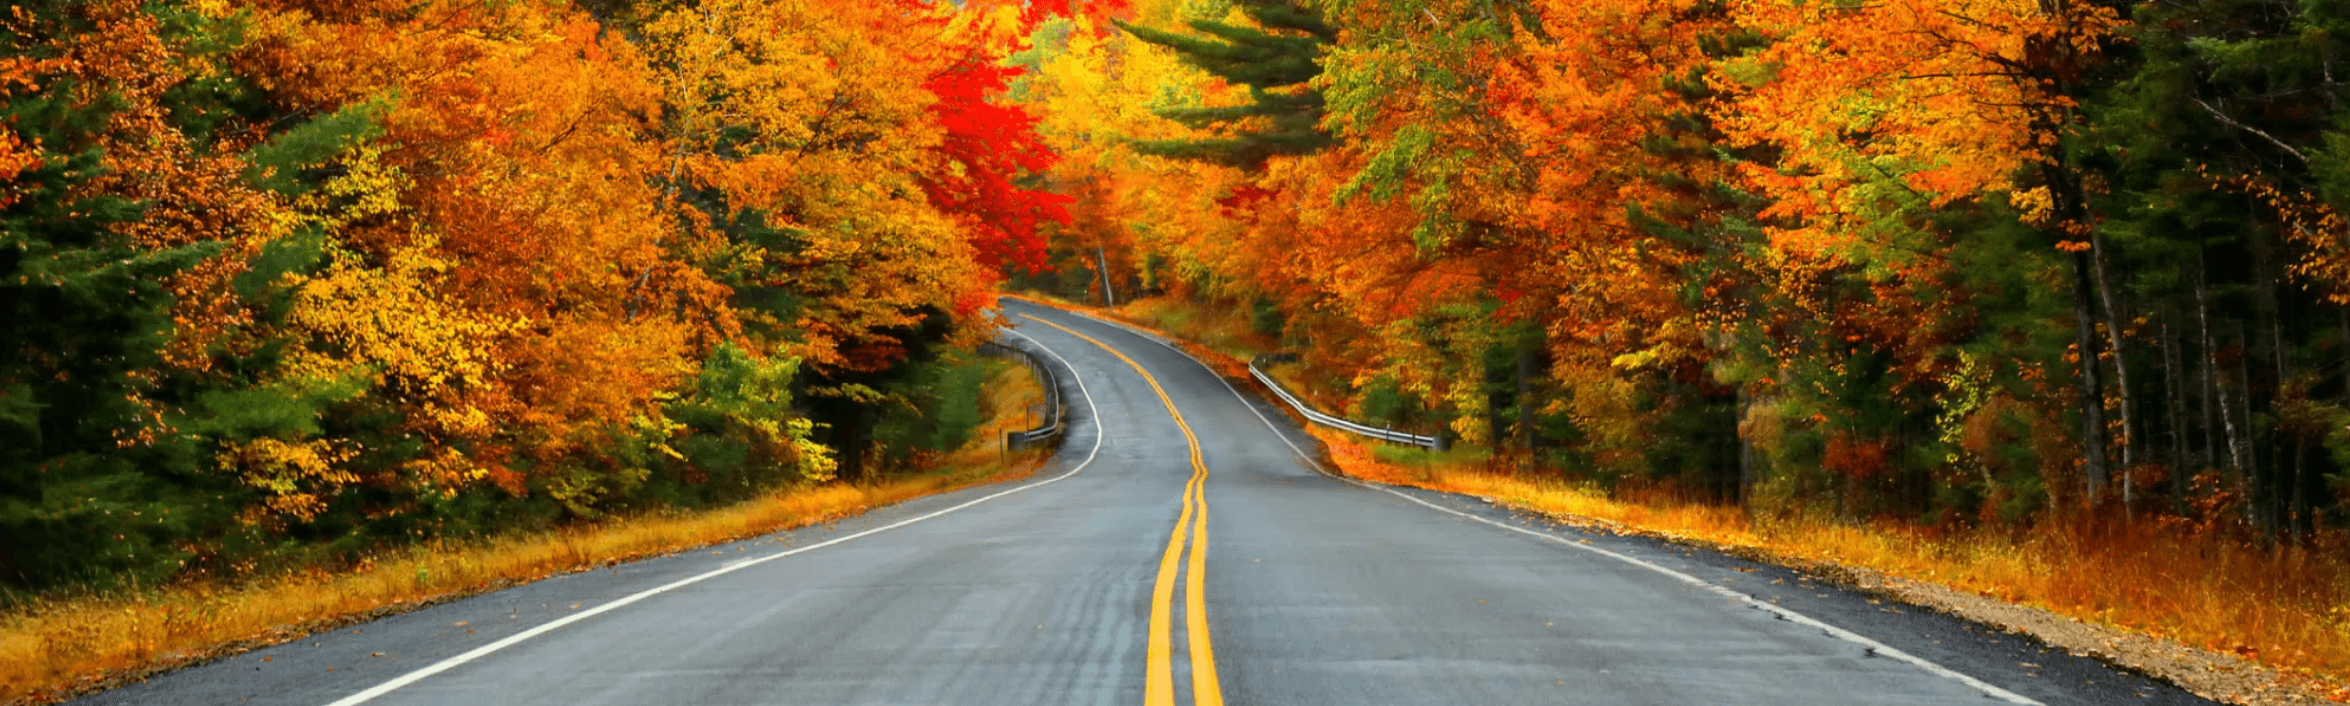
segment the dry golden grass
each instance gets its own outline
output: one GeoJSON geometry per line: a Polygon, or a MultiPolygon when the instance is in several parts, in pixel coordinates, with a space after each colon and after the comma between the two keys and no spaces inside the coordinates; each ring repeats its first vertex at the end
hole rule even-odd
{"type": "Polygon", "coordinates": [[[1944,532],[1893,522],[1858,525],[1816,517],[1755,519],[1734,507],[1655,497],[1616,500],[1590,487],[1490,470],[1478,462],[1441,458],[1421,462],[1418,450],[1380,452],[1342,434],[1316,429],[1341,472],[1368,480],[1485,497],[1512,506],[1554,516],[1761,553],[1797,566],[1830,564],[1871,569],[1896,577],[1939,584],[2219,652],[2232,652],[2310,681],[2339,700],[2350,699],[2350,564],[2338,533],[2316,550],[2273,550],[2202,534],[2175,521],[2102,519],[2044,523],[2028,530],[1944,532]]]}
{"type": "Polygon", "coordinates": [[[1043,426],[1042,405],[1046,398],[1045,392],[1037,378],[1025,366],[1005,360],[997,365],[984,385],[980,403],[983,422],[974,430],[971,441],[944,459],[943,467],[960,469],[987,468],[1008,458],[1003,446],[1006,432],[1023,431],[1043,426]]]}
{"type": "Polygon", "coordinates": [[[373,557],[352,571],[314,571],[233,585],[192,583],[124,596],[51,599],[0,615],[0,703],[50,702],[146,673],[295,638],[318,629],[376,617],[521,582],[828,521],[880,506],[969,486],[1023,477],[1043,462],[1043,451],[1003,452],[1002,431],[1031,427],[1036,421],[1027,409],[1043,397],[1033,377],[1019,365],[998,365],[981,402],[984,423],[969,444],[945,457],[940,472],[870,484],[832,484],[791,489],[731,507],[697,512],[648,515],[553,531],[520,533],[472,543],[437,543],[373,557]]]}
{"type": "Polygon", "coordinates": [[[1245,312],[1224,304],[1187,302],[1166,298],[1150,298],[1128,302],[1109,312],[1113,316],[1159,332],[1181,341],[1194,343],[1234,359],[1246,361],[1261,353],[1278,349],[1279,341],[1256,330],[1249,323],[1245,312]]]}

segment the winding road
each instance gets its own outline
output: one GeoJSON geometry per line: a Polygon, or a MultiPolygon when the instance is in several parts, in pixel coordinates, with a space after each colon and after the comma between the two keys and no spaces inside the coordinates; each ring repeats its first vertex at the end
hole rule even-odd
{"type": "Polygon", "coordinates": [[[1061,372],[1072,423],[1058,456],[1031,479],[906,502],[828,525],[533,583],[273,646],[84,698],[90,704],[283,704],[291,706],[429,704],[1266,704],[2206,704],[2175,688],[1955,619],[1883,603],[1777,568],[1647,539],[1557,527],[1458,496],[1365,485],[1327,476],[1301,451],[1315,443],[1264,401],[1237,391],[1197,362],[1142,334],[1058,310],[1007,300],[1008,340],[1037,352],[1061,372]]]}

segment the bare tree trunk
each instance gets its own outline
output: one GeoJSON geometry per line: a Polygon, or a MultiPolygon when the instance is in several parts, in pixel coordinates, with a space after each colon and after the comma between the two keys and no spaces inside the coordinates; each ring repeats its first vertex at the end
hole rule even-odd
{"type": "Polygon", "coordinates": [[[1103,246],[1097,245],[1096,249],[1097,261],[1097,269],[1100,279],[1105,307],[1114,307],[1116,304],[1109,273],[1106,262],[1106,254],[1103,246]]]}
{"type": "MultiPolygon", "coordinates": [[[[2265,339],[2261,341],[2262,352],[2273,367],[2274,380],[2258,388],[2266,393],[2261,404],[2282,416],[2289,399],[2288,391],[2293,379],[2288,342],[2284,336],[2282,322],[2289,314],[2279,290],[2288,276],[2275,234],[2266,229],[2255,229],[2249,237],[2253,258],[2258,324],[2265,339]]],[[[2299,522],[2293,503],[2302,463],[2302,441],[2279,424],[2267,430],[2271,457],[2253,476],[2252,495],[2263,534],[2273,539],[2281,532],[2291,541],[2297,532],[2299,522]]],[[[2253,405],[2248,399],[2246,417],[2251,419],[2253,405]]],[[[2247,374],[2248,398],[2253,387],[2247,374]]]]}
{"type": "Polygon", "coordinates": [[[2263,430],[2255,427],[2254,409],[2266,408],[2280,415],[2287,400],[2286,388],[2292,378],[2281,322],[2287,312],[2278,289],[2287,276],[2274,232],[2260,227],[2248,234],[2253,259],[2253,283],[2256,296],[2254,329],[2245,335],[2246,347],[2263,363],[2272,367],[2273,379],[2257,385],[2246,370],[2247,426],[2259,435],[2264,430],[2270,453],[2265,463],[2257,460],[2252,493],[2264,534],[2273,542],[2281,531],[2289,531],[2288,492],[2286,482],[2289,477],[2293,442],[2280,424],[2263,430]]]}
{"type": "Polygon", "coordinates": [[[2174,508],[2182,517],[2187,511],[2187,499],[2190,489],[2189,459],[2186,438],[2186,408],[2180,359],[2180,349],[2172,323],[2174,309],[2166,307],[2162,318],[2161,341],[2166,409],[2170,430],[2170,477],[2174,508]]]}
{"type": "Polygon", "coordinates": [[[2106,331],[2113,364],[2121,434],[2120,484],[2123,504],[2127,507],[2134,499],[2134,489],[2129,470],[2138,463],[2139,436],[2134,411],[2135,407],[2124,340],[2124,322],[2129,319],[2116,304],[2110,283],[2105,243],[2102,236],[2092,232],[2094,276],[2099,296],[2105,312],[2106,331]]]}
{"type": "Polygon", "coordinates": [[[2088,252],[2076,253],[2074,311],[2077,323],[2075,344],[2079,355],[2080,390],[2078,399],[2082,409],[2082,443],[2087,481],[2087,502],[2092,507],[2099,505],[2108,474],[2104,412],[2104,390],[2100,375],[2099,346],[2095,332],[2096,322],[2092,293],[2094,289],[2091,256],[2088,252]]]}
{"type": "Polygon", "coordinates": [[[2201,379],[2197,389],[2197,401],[2201,419],[2200,450],[2197,461],[2201,469],[2217,469],[2224,464],[2219,451],[2224,442],[2218,435],[2222,427],[2215,411],[2220,404],[2219,400],[2207,305],[2203,302],[2204,289],[2199,275],[2196,285],[2199,332],[2197,357],[2200,363],[2201,379]]]}
{"type": "MultiPolygon", "coordinates": [[[[2298,523],[2292,509],[2293,488],[2287,485],[2297,479],[2301,462],[2301,445],[2298,439],[2291,439],[2281,424],[2271,432],[2275,456],[2270,465],[2270,513],[2272,520],[2289,541],[2295,538],[2298,523]]],[[[2286,399],[2285,390],[2291,379],[2291,370],[2281,324],[2284,314],[2281,301],[2277,299],[2276,286],[2273,282],[2265,288],[2270,301],[2269,329],[2271,350],[2277,375],[2270,406],[2278,412],[2281,420],[2286,399]]]]}
{"type": "Polygon", "coordinates": [[[2214,416],[2214,410],[2228,451],[2225,467],[2240,474],[2246,467],[2243,442],[2234,422],[2233,406],[2229,401],[2226,387],[2218,375],[2217,347],[2211,331],[2208,289],[2202,273],[2198,273],[2196,284],[2199,317],[2201,324],[2203,351],[2206,365],[2205,372],[2207,388],[2213,396],[2206,404],[2207,435],[2207,454],[2215,458],[2214,466],[2218,466],[2218,444],[2208,441],[2212,428],[2209,424],[2214,416]]]}
{"type": "Polygon", "coordinates": [[[2267,533],[2273,531],[2273,527],[2267,525],[2262,498],[2262,466],[2252,445],[2256,442],[2254,424],[2254,405],[2251,399],[2251,379],[2249,375],[2249,364],[2251,339],[2244,323],[2240,320],[2234,322],[2236,327],[2238,396],[2243,423],[2244,442],[2241,448],[2242,475],[2251,494],[2246,509],[2246,519],[2267,533]]]}

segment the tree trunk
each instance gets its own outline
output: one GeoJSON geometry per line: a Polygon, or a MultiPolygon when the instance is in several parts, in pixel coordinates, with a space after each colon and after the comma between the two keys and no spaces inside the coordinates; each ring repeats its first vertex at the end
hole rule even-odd
{"type": "Polygon", "coordinates": [[[2234,412],[2225,386],[2219,376],[2216,343],[2211,331],[2208,289],[2203,275],[2200,271],[2196,280],[2196,293],[2201,330],[2207,389],[2211,396],[2205,403],[2207,455],[2214,459],[2213,466],[2221,466],[2217,443],[2209,439],[2215,428],[2212,423],[2216,417],[2218,431],[2222,432],[2227,450],[2224,467],[2240,474],[2246,467],[2243,441],[2234,421],[2234,412]]]}
{"type": "Polygon", "coordinates": [[[2239,320],[2234,322],[2236,327],[2238,396],[2243,423],[2242,474],[2250,492],[2246,510],[2247,521],[2262,529],[2265,534],[2274,529],[2268,525],[2262,496],[2263,484],[2262,465],[2253,444],[2258,441],[2253,423],[2255,406],[2251,399],[2251,384],[2249,361],[2251,357],[2251,339],[2244,323],[2239,320]]]}
{"type": "Polygon", "coordinates": [[[2187,511],[2187,500],[2190,490],[2189,458],[2186,437],[2186,408],[2180,357],[2180,347],[2172,326],[2174,308],[2166,307],[2162,318],[2161,339],[2166,410],[2170,430],[2170,482],[2174,508],[2183,517],[2187,511]]]}
{"type": "MultiPolygon", "coordinates": [[[[2094,219],[2080,173],[2073,171],[2067,153],[2053,147],[2043,150],[2040,168],[2057,220],[2050,232],[2062,241],[2072,241],[2081,234],[2089,234],[2089,248],[2074,253],[2074,311],[2076,318],[2075,344],[2079,355],[2082,449],[2087,482],[2087,502],[2092,508],[2099,504],[2108,478],[2107,437],[2093,295],[2096,251],[2101,250],[2092,228],[2094,219]]],[[[2028,42],[2024,50],[2030,71],[2044,80],[2055,96],[2073,96],[2070,76],[2080,68],[2076,62],[2083,57],[2079,47],[2067,41],[2043,37],[2028,42]]],[[[2034,130],[2049,137],[2063,134],[2078,121],[2069,107],[2049,106],[2034,117],[2034,130]]],[[[2063,17],[2068,0],[2039,0],[2043,11],[2052,16],[2063,17]]]]}
{"type": "Polygon", "coordinates": [[[2291,485],[2288,509],[2287,535],[2297,543],[2306,546],[2315,535],[2315,527],[2312,504],[2310,500],[2308,477],[2307,445],[2296,440],[2290,481],[2291,485]]]}
{"type": "Polygon", "coordinates": [[[1737,387],[1736,418],[1737,423],[1736,430],[1738,449],[1739,486],[1736,495],[1737,501],[1743,506],[1749,498],[1749,492],[1754,482],[1754,449],[1750,439],[1744,433],[1744,425],[1752,405],[1752,397],[1744,384],[1737,387]]]}
{"type": "Polygon", "coordinates": [[[839,458],[838,478],[853,482],[867,481],[871,470],[866,462],[866,452],[870,444],[868,432],[870,427],[864,405],[852,402],[841,406],[843,412],[833,422],[831,435],[834,449],[839,458]]]}
{"type": "MultiPolygon", "coordinates": [[[[2268,228],[2253,230],[2249,238],[2253,257],[2256,328],[2246,334],[2246,345],[2275,377],[2256,385],[2246,371],[2247,400],[2246,419],[2248,428],[2254,428],[2254,409],[2267,408],[2281,416],[2287,399],[2286,387],[2291,378],[2281,323],[2286,313],[2279,293],[2280,283],[2289,275],[2280,263],[2279,246],[2268,228]]],[[[2272,425],[2266,432],[2270,454],[2266,463],[2260,463],[2253,494],[2264,533],[2273,541],[2288,527],[2287,489],[2292,441],[2280,426],[2272,425]]]]}
{"type": "Polygon", "coordinates": [[[2074,312],[2076,316],[2076,346],[2079,356],[2080,389],[2079,400],[2082,410],[2082,445],[2087,481],[2087,503],[2093,507],[2099,504],[2108,476],[2102,379],[2100,379],[2099,346],[2095,332],[2096,321],[2092,296],[2093,282],[2091,255],[2086,251],[2075,254],[2075,283],[2074,312]]]}
{"type": "Polygon", "coordinates": [[[2140,461],[2138,451],[2140,440],[2134,412],[2135,407],[2124,338],[2124,322],[2128,320],[2117,304],[2112,292],[2103,236],[2092,233],[2094,275],[2099,296],[2105,312],[2107,338],[2112,356],[2121,429],[2121,455],[2120,466],[2122,500],[2126,508],[2134,499],[2134,489],[2129,470],[2140,461]]]}
{"type": "Polygon", "coordinates": [[[1097,271],[1100,277],[1103,299],[1105,307],[1114,307],[1116,303],[1112,287],[1111,277],[1107,267],[1104,246],[1097,245],[1096,249],[1097,261],[1097,271]]]}
{"type": "MultiPolygon", "coordinates": [[[[2271,513],[2288,542],[2297,538],[2298,521],[2294,506],[2295,492],[2302,462],[2302,445],[2299,439],[2291,438],[2281,423],[2271,434],[2278,458],[2271,465],[2271,513]]],[[[2271,398],[2271,406],[2282,420],[2287,401],[2285,392],[2291,378],[2291,369],[2281,325],[2283,316],[2282,303],[2274,300],[2276,287],[2272,284],[2268,288],[2274,313],[2270,318],[2270,346],[2276,369],[2277,377],[2271,398]]]]}
{"type": "Polygon", "coordinates": [[[1531,467],[1540,444],[1535,425],[1534,395],[1532,382],[1536,365],[1535,346],[1522,341],[1518,345],[1515,366],[1516,403],[1518,410],[1518,425],[1523,447],[1527,454],[1527,465],[1531,467]]]}
{"type": "Polygon", "coordinates": [[[2218,436],[2222,428],[2216,412],[2220,403],[2218,392],[2208,312],[2202,281],[2199,274],[2195,285],[2199,329],[2198,348],[2201,376],[2197,391],[2197,400],[2201,421],[2201,451],[2198,457],[2200,469],[2218,469],[2224,464],[2219,450],[2225,442],[2218,436]]]}

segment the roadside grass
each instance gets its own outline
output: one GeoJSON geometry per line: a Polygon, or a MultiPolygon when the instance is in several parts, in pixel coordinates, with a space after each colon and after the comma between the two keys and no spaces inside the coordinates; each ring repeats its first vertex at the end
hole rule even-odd
{"type": "Polygon", "coordinates": [[[162,671],[293,639],[307,634],[538,579],[840,519],[880,506],[975,485],[1022,478],[1043,464],[1046,450],[1003,451],[1003,431],[1036,427],[1039,420],[1031,409],[1043,401],[1042,389],[1024,366],[997,360],[980,401],[983,423],[968,444],[941,457],[933,472],[865,484],[837,483],[784,489],[742,504],[703,511],[654,513],[546,531],[520,532],[475,541],[440,541],[367,557],[354,570],[315,569],[237,583],[190,583],[111,595],[42,598],[0,615],[0,703],[49,703],[162,671]]]}
{"type": "MultiPolygon", "coordinates": [[[[1045,424],[1042,407],[1047,397],[1039,381],[1024,365],[1007,360],[996,360],[990,364],[991,371],[983,386],[979,401],[983,422],[975,429],[970,441],[946,457],[940,467],[954,469],[989,469],[1008,463],[1011,454],[1004,449],[1005,433],[1039,428],[1045,424]]],[[[1041,462],[1043,457],[1037,454],[1031,465],[1041,462]]]]}
{"type": "Polygon", "coordinates": [[[1236,303],[1191,303],[1168,298],[1150,298],[1127,302],[1112,311],[1123,318],[1166,333],[1181,340],[1190,341],[1244,362],[1260,354],[1275,351],[1279,346],[1278,338],[1259,332],[1248,323],[1247,313],[1236,303]]]}
{"type": "Polygon", "coordinates": [[[1753,517],[1735,506],[1686,501],[1664,493],[1618,492],[1614,498],[1593,486],[1502,470],[1474,451],[1432,452],[1377,444],[1316,427],[1339,471],[1364,480],[1472,495],[1562,519],[1760,553],[1788,564],[1862,567],[1909,580],[1924,581],[2261,662],[2318,686],[2338,701],[2350,700],[2350,560],[2340,532],[2328,533],[2325,546],[2302,550],[2262,549],[2247,541],[2214,541],[2208,531],[2170,518],[2059,518],[2027,528],[1940,530],[1892,520],[1861,524],[1821,516],[1753,517]]]}

